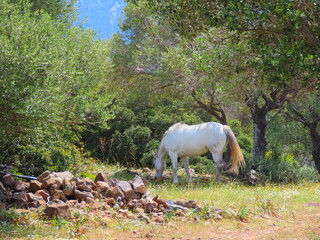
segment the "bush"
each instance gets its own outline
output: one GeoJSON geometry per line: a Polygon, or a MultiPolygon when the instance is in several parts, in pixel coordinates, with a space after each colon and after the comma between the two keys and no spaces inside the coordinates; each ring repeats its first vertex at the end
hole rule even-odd
{"type": "Polygon", "coordinates": [[[298,177],[299,181],[304,182],[302,181],[311,182],[319,182],[320,180],[320,175],[315,167],[305,166],[301,167],[298,172],[298,177]]]}
{"type": "Polygon", "coordinates": [[[211,160],[213,159],[208,159],[207,157],[203,157],[198,156],[194,157],[191,157],[189,162],[190,164],[190,168],[194,169],[196,173],[201,174],[209,174],[213,175],[217,173],[217,169],[215,163],[211,160]]]}
{"type": "Polygon", "coordinates": [[[118,131],[112,136],[114,142],[112,147],[109,152],[108,162],[113,163],[118,163],[123,166],[130,167],[134,166],[137,167],[142,167],[141,161],[143,154],[147,152],[147,146],[151,138],[151,131],[148,127],[138,126],[132,126],[127,129],[122,133],[118,131]]]}
{"type": "Polygon", "coordinates": [[[84,149],[78,147],[73,144],[61,141],[45,141],[43,142],[36,142],[32,144],[24,145],[19,145],[19,146],[15,155],[11,156],[11,163],[15,170],[23,174],[38,176],[40,174],[45,170],[56,171],[77,170],[80,166],[84,166],[84,162],[86,162],[90,159],[88,155],[84,152],[84,149]]]}
{"type": "Polygon", "coordinates": [[[299,166],[298,162],[294,159],[293,155],[286,153],[281,153],[278,148],[274,148],[267,152],[264,160],[261,160],[258,164],[258,170],[265,175],[266,175],[270,182],[279,183],[294,183],[298,182],[299,178],[298,174],[299,172],[299,166]]]}
{"type": "Polygon", "coordinates": [[[142,160],[141,158],[141,163],[142,167],[147,167],[152,168],[154,167],[153,156],[153,152],[156,152],[158,147],[159,147],[160,143],[158,140],[155,140],[153,139],[147,143],[146,147],[146,151],[143,155],[142,160]]]}

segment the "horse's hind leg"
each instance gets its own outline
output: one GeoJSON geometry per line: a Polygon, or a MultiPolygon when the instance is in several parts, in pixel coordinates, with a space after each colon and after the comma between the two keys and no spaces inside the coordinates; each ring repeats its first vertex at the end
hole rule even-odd
{"type": "Polygon", "coordinates": [[[176,153],[171,152],[169,153],[170,159],[171,157],[173,171],[174,177],[173,183],[176,184],[178,183],[178,178],[177,174],[178,170],[178,154],[176,153]]]}
{"type": "Polygon", "coordinates": [[[188,179],[188,183],[191,183],[192,182],[192,178],[190,174],[189,164],[189,160],[188,157],[182,157],[181,159],[183,162],[184,166],[188,179]]]}
{"type": "Polygon", "coordinates": [[[192,181],[191,175],[190,174],[189,165],[189,161],[188,157],[182,157],[181,159],[183,162],[186,173],[188,177],[188,183],[191,183],[192,181]]]}

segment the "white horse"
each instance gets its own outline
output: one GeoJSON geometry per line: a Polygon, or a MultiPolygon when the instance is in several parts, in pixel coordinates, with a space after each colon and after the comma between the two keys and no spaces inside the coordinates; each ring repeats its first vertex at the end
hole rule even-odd
{"type": "Polygon", "coordinates": [[[186,173],[188,177],[188,184],[192,181],[190,174],[188,157],[203,155],[209,151],[211,152],[213,160],[217,165],[218,171],[216,181],[220,181],[222,176],[222,171],[225,165],[225,164],[222,160],[222,155],[224,147],[229,144],[231,151],[231,165],[228,171],[238,174],[238,168],[246,165],[241,151],[235,136],[229,126],[214,122],[209,122],[197,125],[188,125],[180,123],[177,123],[171,126],[165,133],[163,137],[158,151],[154,155],[154,162],[156,170],[155,179],[161,177],[166,167],[166,160],[168,156],[171,158],[174,176],[174,184],[178,184],[178,178],[177,174],[178,168],[178,158],[180,157],[183,162],[186,173]]]}

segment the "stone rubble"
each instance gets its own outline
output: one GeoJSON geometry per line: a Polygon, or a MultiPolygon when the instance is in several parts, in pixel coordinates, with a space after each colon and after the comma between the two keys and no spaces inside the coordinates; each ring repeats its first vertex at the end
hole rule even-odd
{"type": "Polygon", "coordinates": [[[112,217],[125,217],[131,219],[144,219],[148,223],[153,223],[158,224],[164,222],[164,216],[167,211],[177,210],[182,215],[190,208],[199,208],[194,200],[185,202],[179,201],[175,202],[171,200],[166,201],[158,197],[151,196],[146,187],[142,178],[137,173],[132,181],[124,181],[113,178],[108,178],[106,174],[100,173],[96,176],[94,182],[89,178],[79,179],[73,180],[74,176],[69,172],[56,172],[44,171],[36,180],[24,181],[18,180],[10,174],[0,177],[0,210],[4,210],[10,207],[31,209],[33,208],[42,209],[42,216],[49,218],[58,217],[71,218],[73,212],[85,207],[102,211],[102,216],[108,214],[112,217]],[[113,216],[114,212],[108,211],[111,208],[117,211],[117,216],[113,216]]]}

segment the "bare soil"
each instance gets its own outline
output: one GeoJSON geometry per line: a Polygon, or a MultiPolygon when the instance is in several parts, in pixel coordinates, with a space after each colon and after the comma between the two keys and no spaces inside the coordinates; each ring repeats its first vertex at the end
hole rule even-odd
{"type": "MultiPolygon", "coordinates": [[[[308,207],[305,212],[286,217],[286,218],[279,217],[279,218],[272,217],[265,219],[263,218],[250,220],[246,223],[234,220],[211,221],[198,222],[182,222],[169,223],[159,226],[147,226],[144,228],[139,227],[135,230],[127,230],[107,229],[106,232],[102,233],[104,239],[156,239],[161,240],[174,239],[191,240],[195,239],[200,240],[208,239],[221,240],[227,239],[228,240],[234,239],[253,240],[280,239],[300,239],[316,240],[320,239],[320,207],[308,207]]],[[[91,239],[101,239],[102,235],[88,234],[91,239]]]]}

